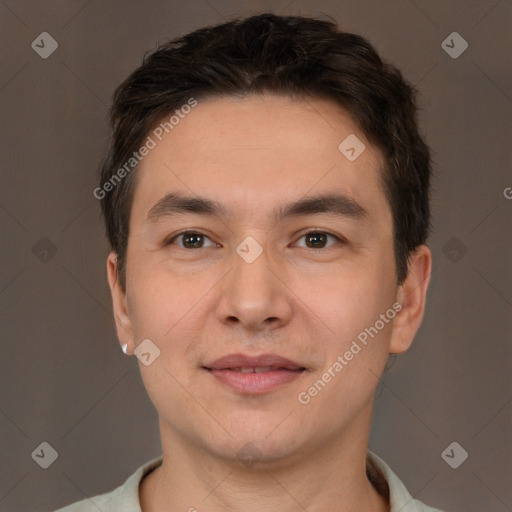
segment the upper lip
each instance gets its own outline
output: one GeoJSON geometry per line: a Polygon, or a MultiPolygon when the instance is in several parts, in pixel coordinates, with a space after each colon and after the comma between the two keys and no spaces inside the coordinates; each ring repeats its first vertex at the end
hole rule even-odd
{"type": "Polygon", "coordinates": [[[205,368],[217,370],[235,368],[245,368],[268,367],[284,368],[290,370],[296,370],[305,369],[303,366],[293,361],[275,354],[264,354],[257,356],[249,356],[242,354],[231,354],[220,358],[205,366],[205,368]]]}

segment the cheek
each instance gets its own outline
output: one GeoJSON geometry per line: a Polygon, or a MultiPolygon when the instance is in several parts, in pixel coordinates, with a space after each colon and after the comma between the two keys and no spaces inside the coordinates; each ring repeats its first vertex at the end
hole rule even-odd
{"type": "Polygon", "coordinates": [[[170,336],[173,330],[180,328],[182,324],[198,305],[208,288],[204,283],[190,278],[172,279],[167,275],[153,273],[149,270],[140,269],[130,280],[127,296],[130,316],[134,330],[137,334],[148,337],[153,336],[158,339],[170,336]]]}
{"type": "Polygon", "coordinates": [[[163,271],[161,267],[152,265],[147,260],[138,265],[132,264],[129,282],[127,282],[127,296],[131,322],[136,345],[146,338],[151,339],[160,349],[160,362],[174,374],[188,379],[186,365],[188,361],[195,361],[193,354],[200,346],[206,335],[205,326],[215,305],[211,302],[220,279],[216,272],[204,272],[194,275],[187,273],[178,274],[167,269],[163,271]]]}
{"type": "Polygon", "coordinates": [[[393,281],[377,268],[373,270],[369,269],[362,274],[336,278],[332,276],[330,280],[325,282],[322,293],[309,294],[308,306],[320,317],[329,329],[325,328],[325,335],[318,333],[316,340],[317,348],[324,353],[324,367],[315,373],[301,392],[299,403],[309,402],[305,410],[312,416],[324,417],[327,407],[331,412],[325,422],[333,428],[337,428],[344,418],[356,415],[373,397],[388,356],[394,309],[393,281]],[[391,310],[385,321],[380,316],[391,310]]]}
{"type": "Polygon", "coordinates": [[[342,269],[338,272],[332,272],[324,276],[315,276],[314,280],[305,279],[304,275],[295,281],[294,292],[302,300],[309,311],[309,315],[316,316],[321,319],[329,338],[336,343],[343,344],[357,336],[361,331],[375,323],[380,314],[384,313],[392,306],[394,295],[393,280],[389,277],[390,273],[385,271],[384,267],[367,265],[352,269],[347,272],[342,269]]]}
{"type": "Polygon", "coordinates": [[[205,284],[204,280],[187,278],[177,278],[140,267],[132,273],[128,295],[131,321],[136,346],[145,339],[150,339],[158,348],[160,352],[158,357],[149,367],[139,363],[139,367],[144,384],[149,396],[159,411],[167,411],[170,418],[175,414],[174,409],[168,410],[171,404],[183,413],[190,407],[190,396],[186,391],[195,392],[192,379],[195,369],[188,360],[197,361],[193,357],[189,358],[189,351],[193,351],[202,338],[202,322],[198,320],[205,313],[200,310],[205,307],[204,298],[205,294],[212,285],[205,284]]]}
{"type": "Polygon", "coordinates": [[[165,251],[151,250],[145,246],[155,245],[155,241],[135,241],[129,246],[127,264],[127,297],[130,317],[135,325],[154,330],[156,334],[162,334],[168,331],[183,318],[192,313],[218,281],[223,269],[200,266],[189,263],[186,259],[172,261],[165,251]]]}

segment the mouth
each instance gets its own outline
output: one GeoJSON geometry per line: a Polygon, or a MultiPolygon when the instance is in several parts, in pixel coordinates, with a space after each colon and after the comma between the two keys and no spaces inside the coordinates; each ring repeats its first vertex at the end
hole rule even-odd
{"type": "Polygon", "coordinates": [[[235,391],[242,394],[254,394],[259,395],[267,393],[295,380],[308,369],[288,359],[272,354],[266,354],[254,357],[241,354],[233,354],[219,359],[208,365],[203,367],[218,381],[235,391]]]}

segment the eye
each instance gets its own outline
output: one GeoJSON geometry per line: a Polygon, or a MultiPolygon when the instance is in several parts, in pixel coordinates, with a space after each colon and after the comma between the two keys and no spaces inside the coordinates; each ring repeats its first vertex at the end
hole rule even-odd
{"type": "Polygon", "coordinates": [[[198,249],[208,247],[214,247],[218,245],[213,242],[205,235],[201,233],[197,232],[190,231],[186,231],[178,234],[169,239],[165,243],[165,245],[173,245],[175,240],[180,240],[183,242],[181,244],[177,244],[179,248],[190,249],[198,249]],[[210,241],[213,245],[207,246],[203,245],[205,239],[210,241]]]}
{"type": "Polygon", "coordinates": [[[320,249],[326,248],[326,244],[329,236],[330,237],[338,241],[342,241],[341,238],[332,234],[320,231],[310,231],[301,237],[301,239],[305,239],[306,243],[305,248],[320,249]]]}

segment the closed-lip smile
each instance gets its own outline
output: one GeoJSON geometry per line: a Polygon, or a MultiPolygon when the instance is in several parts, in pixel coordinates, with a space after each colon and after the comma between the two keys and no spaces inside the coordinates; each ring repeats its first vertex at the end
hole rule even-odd
{"type": "Polygon", "coordinates": [[[264,354],[257,356],[250,356],[238,353],[222,357],[202,367],[211,373],[215,378],[239,393],[246,394],[263,394],[271,391],[298,378],[307,368],[291,360],[275,354],[264,354]]]}

